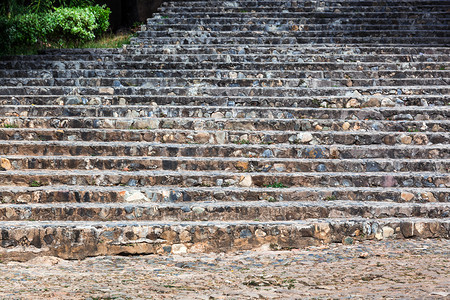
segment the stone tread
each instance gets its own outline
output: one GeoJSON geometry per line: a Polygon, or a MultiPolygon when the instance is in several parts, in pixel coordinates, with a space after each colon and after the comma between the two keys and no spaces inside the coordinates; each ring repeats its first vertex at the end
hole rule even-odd
{"type": "Polygon", "coordinates": [[[286,144],[274,145],[240,144],[211,145],[205,144],[179,144],[173,143],[169,146],[161,143],[141,142],[93,142],[79,141],[74,142],[66,141],[0,141],[0,155],[9,155],[13,149],[14,153],[21,152],[25,155],[47,155],[55,152],[59,155],[88,156],[118,156],[127,155],[131,156],[206,157],[211,156],[215,157],[222,156],[245,157],[262,157],[264,151],[271,150],[277,158],[315,158],[319,159],[338,158],[344,159],[379,158],[421,158],[449,158],[450,149],[441,145],[365,145],[361,146],[357,145],[294,145],[286,144]]]}
{"type": "Polygon", "coordinates": [[[368,1],[299,2],[295,1],[173,1],[165,4],[131,41],[131,45],[116,49],[47,50],[41,55],[25,57],[5,57],[0,60],[0,218],[0,255],[10,259],[25,259],[40,255],[53,255],[72,259],[95,255],[193,252],[242,250],[272,244],[278,247],[301,247],[351,239],[418,238],[450,238],[449,69],[450,54],[447,11],[450,6],[446,1],[389,1],[374,5],[368,1]]]}
{"type": "MultiPolygon", "coordinates": [[[[199,45],[166,45],[163,47],[157,47],[145,48],[128,45],[122,48],[111,48],[103,49],[99,48],[58,49],[46,49],[39,55],[30,56],[30,60],[43,56],[44,60],[47,56],[60,56],[60,57],[76,55],[94,55],[100,59],[105,56],[120,55],[134,55],[165,54],[175,53],[182,54],[204,54],[202,55],[223,53],[236,54],[241,50],[245,50],[248,54],[273,54],[273,51],[280,53],[315,54],[322,53],[325,55],[336,54],[340,55],[348,53],[352,55],[359,54],[382,54],[391,53],[394,55],[446,55],[450,54],[450,49],[447,47],[430,45],[424,48],[409,45],[400,47],[393,45],[386,46],[386,45],[371,46],[363,45],[334,45],[332,48],[328,45],[292,45],[287,48],[274,46],[256,45],[250,45],[234,46],[223,44],[219,44],[212,47],[203,47],[199,45]]],[[[8,56],[0,58],[3,60],[17,60],[18,57],[27,59],[27,56],[8,56]]]]}
{"type": "Polygon", "coordinates": [[[224,221],[253,220],[270,222],[274,218],[279,221],[320,219],[337,217],[348,218],[362,216],[372,219],[392,217],[402,218],[419,217],[442,219],[449,219],[450,211],[450,203],[390,203],[345,201],[291,202],[279,202],[273,203],[257,201],[259,202],[247,202],[235,203],[225,202],[181,204],[129,203],[99,204],[84,203],[68,204],[0,204],[0,211],[4,214],[0,217],[1,221],[22,221],[26,220],[35,221],[48,221],[52,220],[59,221],[73,221],[80,220],[91,221],[136,220],[175,221],[179,220],[200,221],[220,217],[224,221]]]}
{"type": "Polygon", "coordinates": [[[355,172],[372,172],[394,170],[398,172],[413,169],[420,169],[421,171],[447,173],[450,169],[450,159],[444,159],[373,159],[369,160],[361,159],[352,159],[342,160],[330,159],[325,162],[314,159],[296,159],[260,158],[256,160],[252,158],[238,158],[228,157],[220,158],[216,157],[206,158],[197,157],[193,158],[186,157],[182,158],[176,157],[130,157],[124,156],[120,157],[84,157],[62,156],[31,156],[10,155],[6,156],[0,156],[9,160],[16,169],[64,169],[68,170],[75,169],[96,169],[100,170],[109,169],[152,170],[195,170],[202,171],[220,169],[231,171],[240,171],[247,170],[251,172],[276,172],[280,173],[296,171],[309,172],[323,172],[327,170],[333,172],[342,172],[349,169],[355,172]]]}
{"type": "MultiPolygon", "coordinates": [[[[299,133],[292,128],[279,126],[279,130],[256,128],[252,124],[246,128],[242,127],[241,130],[218,129],[214,130],[200,129],[196,130],[168,129],[105,129],[80,129],[59,127],[60,131],[45,128],[39,129],[18,129],[14,128],[0,129],[0,137],[9,140],[47,140],[70,141],[93,141],[114,142],[120,139],[125,142],[131,141],[158,142],[168,144],[184,142],[194,144],[218,144],[226,145],[231,143],[242,144],[299,144],[312,145],[316,144],[325,145],[369,145],[373,144],[384,145],[406,144],[411,145],[435,144],[448,145],[450,141],[450,134],[441,132],[433,133],[423,131],[396,133],[385,131],[374,131],[370,132],[356,131],[336,131],[332,130],[311,132],[303,131],[299,133]]],[[[447,126],[438,123],[441,131],[445,130],[447,126]]],[[[427,126],[425,122],[419,126],[427,126]]],[[[124,124],[133,124],[132,121],[124,124]]],[[[393,131],[400,128],[392,128],[393,131]]],[[[360,126],[356,122],[355,126],[360,126]]]]}
{"type": "Polygon", "coordinates": [[[96,170],[11,170],[2,172],[0,184],[5,185],[30,185],[34,182],[44,185],[59,185],[86,186],[90,185],[99,186],[105,185],[109,186],[140,187],[160,185],[161,186],[185,187],[192,186],[215,186],[266,187],[273,184],[280,184],[284,186],[315,187],[335,186],[340,187],[392,187],[407,188],[413,186],[426,187],[437,189],[450,187],[450,175],[446,173],[426,172],[375,172],[365,173],[343,172],[332,172],[308,173],[302,172],[280,173],[255,172],[249,173],[230,172],[221,170],[201,171],[142,170],[138,171],[96,170]]]}
{"type": "MultiPolygon", "coordinates": [[[[255,107],[260,106],[264,107],[287,108],[291,107],[295,108],[304,107],[312,108],[345,107],[347,102],[352,99],[356,99],[360,101],[366,102],[368,97],[383,96],[378,93],[372,95],[360,94],[353,92],[345,96],[325,95],[327,96],[297,96],[293,97],[281,96],[235,96],[231,95],[223,96],[190,96],[132,95],[122,95],[118,96],[110,95],[90,95],[81,97],[82,103],[87,104],[91,101],[97,105],[128,105],[132,107],[146,105],[159,106],[157,105],[182,106],[189,105],[211,107],[221,105],[225,107],[255,107]]],[[[394,100],[391,105],[398,108],[403,107],[434,107],[450,105],[450,97],[447,95],[441,95],[425,94],[427,95],[410,94],[406,95],[402,89],[392,89],[384,97],[394,100]]],[[[0,95],[0,103],[7,105],[47,105],[55,103],[59,105],[64,105],[66,100],[73,96],[49,95],[23,95],[17,94],[13,96],[0,95]]]]}
{"type": "Polygon", "coordinates": [[[259,201],[264,200],[269,202],[284,201],[329,201],[336,199],[355,201],[371,201],[403,203],[408,201],[412,203],[441,202],[450,202],[450,189],[446,188],[437,189],[410,187],[405,188],[391,187],[344,187],[299,187],[277,188],[255,187],[244,188],[234,187],[179,187],[159,186],[147,187],[99,186],[84,186],[80,187],[61,185],[51,186],[30,187],[24,186],[1,186],[0,195],[3,203],[93,203],[109,203],[124,202],[127,191],[131,193],[137,192],[142,193],[151,201],[157,203],[176,203],[180,202],[184,203],[214,201],[244,202],[249,201],[259,201]]]}

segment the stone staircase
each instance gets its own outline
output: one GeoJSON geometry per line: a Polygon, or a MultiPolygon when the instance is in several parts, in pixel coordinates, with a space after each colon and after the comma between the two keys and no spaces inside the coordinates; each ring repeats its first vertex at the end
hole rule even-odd
{"type": "Polygon", "coordinates": [[[0,260],[25,260],[38,255],[52,255],[72,259],[98,255],[230,251],[263,247],[281,249],[333,242],[353,243],[358,240],[396,238],[450,238],[449,200],[450,188],[449,9],[449,1],[362,1],[356,0],[312,1],[167,1],[128,46],[121,49],[89,49],[49,50],[41,55],[2,58],[0,62],[0,260]]]}

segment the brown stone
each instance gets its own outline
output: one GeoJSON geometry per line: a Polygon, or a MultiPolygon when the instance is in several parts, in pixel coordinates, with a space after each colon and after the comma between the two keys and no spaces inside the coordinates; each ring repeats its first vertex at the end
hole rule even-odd
{"type": "Polygon", "coordinates": [[[12,168],[12,166],[9,160],[5,158],[1,158],[0,160],[0,164],[1,168],[5,169],[6,170],[11,170],[12,168]]]}
{"type": "Polygon", "coordinates": [[[424,200],[428,201],[429,202],[436,202],[436,200],[432,192],[425,192],[421,194],[421,198],[424,200]]]}
{"type": "Polygon", "coordinates": [[[379,107],[381,104],[380,100],[377,98],[370,98],[368,101],[362,104],[362,107],[379,107]]]}
{"type": "Polygon", "coordinates": [[[401,231],[404,237],[407,238],[414,236],[414,223],[410,222],[402,222],[400,225],[401,231]]]}
{"type": "Polygon", "coordinates": [[[394,135],[388,135],[383,138],[383,142],[388,145],[395,145],[396,143],[396,139],[394,135]]]}
{"type": "Polygon", "coordinates": [[[356,99],[350,99],[346,104],[346,108],[359,107],[360,107],[360,102],[356,99]]]}
{"type": "Polygon", "coordinates": [[[428,144],[428,137],[424,134],[418,134],[414,136],[414,143],[418,145],[424,145],[428,144]]]}
{"type": "Polygon", "coordinates": [[[413,194],[409,192],[402,192],[401,195],[401,199],[407,202],[408,202],[414,199],[415,198],[414,194],[413,194]]]}
{"type": "Polygon", "coordinates": [[[238,161],[240,162],[237,162],[235,166],[236,166],[237,169],[242,170],[247,170],[248,168],[248,162],[242,161],[238,161]]]}
{"type": "Polygon", "coordinates": [[[407,144],[407,145],[411,144],[412,140],[411,136],[405,135],[401,135],[400,138],[401,143],[403,144],[407,144]]]}

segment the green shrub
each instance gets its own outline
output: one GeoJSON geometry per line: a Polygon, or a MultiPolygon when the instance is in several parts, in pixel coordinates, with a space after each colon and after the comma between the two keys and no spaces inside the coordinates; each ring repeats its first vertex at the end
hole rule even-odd
{"type": "Polygon", "coordinates": [[[29,13],[9,18],[5,16],[0,16],[0,37],[4,43],[0,43],[0,53],[14,53],[18,49],[50,47],[67,47],[80,45],[88,41],[91,41],[103,34],[109,28],[109,20],[110,10],[107,6],[93,6],[74,8],[68,8],[60,7],[51,12],[45,13],[29,13]]]}

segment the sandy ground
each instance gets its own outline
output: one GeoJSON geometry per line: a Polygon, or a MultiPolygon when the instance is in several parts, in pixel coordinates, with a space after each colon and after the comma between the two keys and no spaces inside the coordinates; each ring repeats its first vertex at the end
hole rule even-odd
{"type": "Polygon", "coordinates": [[[0,264],[0,299],[7,299],[340,299],[344,298],[355,299],[450,299],[450,240],[404,240],[378,242],[368,241],[352,245],[335,244],[285,251],[260,250],[223,254],[192,254],[180,256],[96,257],[78,261],[67,261],[52,257],[37,258],[25,263],[9,262],[0,264]]]}

